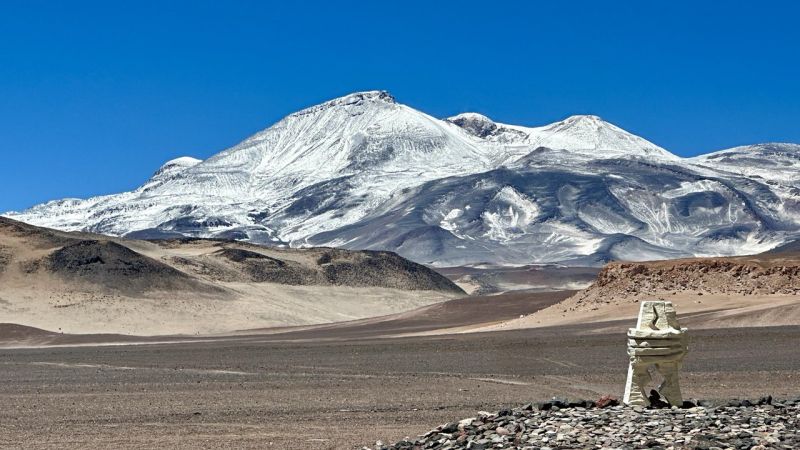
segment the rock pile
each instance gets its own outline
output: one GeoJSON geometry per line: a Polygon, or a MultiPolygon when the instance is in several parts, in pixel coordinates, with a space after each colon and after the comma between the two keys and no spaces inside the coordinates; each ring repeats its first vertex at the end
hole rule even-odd
{"type": "Polygon", "coordinates": [[[698,402],[699,406],[687,401],[684,408],[649,409],[641,407],[620,406],[612,402],[605,408],[596,407],[594,402],[568,402],[560,400],[491,413],[480,413],[477,417],[443,425],[413,440],[407,439],[391,445],[376,443],[374,450],[468,449],[473,450],[498,449],[638,449],[642,448],[663,449],[800,449],[800,399],[775,402],[769,396],[758,401],[738,400],[717,404],[705,401],[698,402]]]}

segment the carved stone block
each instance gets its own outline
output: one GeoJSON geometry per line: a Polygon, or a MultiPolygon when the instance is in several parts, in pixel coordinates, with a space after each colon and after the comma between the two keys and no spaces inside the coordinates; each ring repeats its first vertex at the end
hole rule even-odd
{"type": "Polygon", "coordinates": [[[643,301],[641,305],[637,326],[628,330],[628,341],[627,350],[630,362],[625,392],[623,402],[629,405],[650,406],[648,395],[649,389],[655,389],[670,405],[680,405],[682,401],[678,375],[684,357],[688,350],[688,336],[685,328],[680,328],[675,310],[671,302],[657,301],[643,301]]]}

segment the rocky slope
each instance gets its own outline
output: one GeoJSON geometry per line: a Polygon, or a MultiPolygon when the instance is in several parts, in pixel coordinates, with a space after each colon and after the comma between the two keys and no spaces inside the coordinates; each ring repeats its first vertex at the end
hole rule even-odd
{"type": "Polygon", "coordinates": [[[384,91],[354,93],[300,111],[203,162],[189,157],[170,161],[135,191],[86,199],[57,200],[5,215],[30,223],[66,230],[80,230],[133,238],[212,237],[291,247],[318,246],[395,251],[408,259],[441,267],[485,263],[516,265],[559,262],[570,265],[599,265],[611,260],[638,260],[754,254],[800,237],[800,146],[791,144],[762,144],[685,159],[595,116],[574,116],[550,125],[531,127],[502,124],[474,112],[440,120],[401,104],[384,91]]]}
{"type": "Polygon", "coordinates": [[[666,297],[676,294],[714,295],[718,294],[744,296],[784,294],[782,295],[800,295],[800,254],[790,254],[779,258],[756,257],[714,258],[662,261],[643,263],[610,263],[600,271],[594,283],[576,296],[577,304],[607,303],[622,300],[634,302],[647,297],[666,297]]]}
{"type": "Polygon", "coordinates": [[[644,262],[612,262],[602,268],[591,285],[554,305],[531,314],[485,329],[492,330],[558,326],[606,322],[607,331],[621,332],[635,322],[641,300],[670,300],[678,311],[681,324],[690,328],[787,326],[800,324],[800,252],[791,244],[782,248],[752,256],[705,258],[693,258],[644,262]]]}

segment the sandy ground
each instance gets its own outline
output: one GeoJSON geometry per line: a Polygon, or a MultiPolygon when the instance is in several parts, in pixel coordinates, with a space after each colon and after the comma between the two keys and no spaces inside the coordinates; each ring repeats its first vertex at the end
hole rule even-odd
{"type": "MultiPolygon", "coordinates": [[[[679,314],[681,325],[693,328],[749,327],[792,325],[800,324],[800,296],[779,294],[746,296],[727,294],[703,294],[682,292],[673,295],[653,296],[652,299],[661,299],[673,302],[679,314]]],[[[576,303],[578,297],[573,297],[521,318],[514,319],[500,324],[493,324],[481,330],[488,331],[584,324],[594,324],[624,319],[624,324],[634,323],[639,311],[639,299],[587,306],[576,303]]],[[[597,329],[609,329],[610,325],[597,329]]]]}
{"type": "Polygon", "coordinates": [[[351,339],[368,337],[375,338],[457,333],[502,323],[548,307],[572,295],[572,291],[555,293],[511,293],[461,298],[439,303],[405,312],[345,322],[305,326],[262,328],[198,336],[190,335],[168,335],[146,336],[111,334],[75,334],[54,332],[11,323],[0,323],[0,348],[82,345],[107,345],[139,343],[200,341],[207,342],[232,336],[259,336],[270,335],[272,339],[298,340],[351,339]]]}
{"type": "Polygon", "coordinates": [[[402,291],[397,289],[274,285],[267,283],[252,285],[230,283],[225,285],[240,294],[230,298],[206,297],[172,292],[166,293],[160,298],[71,293],[18,291],[12,288],[0,291],[0,320],[66,333],[118,333],[139,335],[210,334],[251,328],[302,325],[343,321],[396,313],[447,300],[454,296],[430,291],[402,291]]]}
{"type": "Polygon", "coordinates": [[[451,279],[468,294],[482,294],[523,290],[532,292],[558,291],[583,289],[592,283],[600,269],[592,267],[568,267],[557,265],[529,265],[514,267],[488,265],[476,267],[470,266],[446,267],[440,267],[435,270],[451,279]]]}
{"type": "MultiPolygon", "coordinates": [[[[625,335],[586,332],[586,327],[566,327],[488,333],[384,339],[328,336],[316,341],[309,335],[239,336],[208,342],[123,346],[0,350],[0,448],[222,448],[342,449],[419,434],[438,424],[474,415],[478,410],[494,410],[560,394],[594,398],[605,393],[621,395],[626,371],[625,335]]],[[[800,327],[695,330],[681,381],[687,397],[752,397],[769,393],[779,396],[797,395],[800,377],[800,327]]]]}
{"type": "MultiPolygon", "coordinates": [[[[438,424],[474,415],[478,410],[496,410],[558,395],[594,398],[606,393],[621,396],[627,363],[624,329],[634,325],[640,298],[595,296],[595,303],[582,303],[574,292],[546,293],[522,292],[452,299],[455,295],[429,291],[337,286],[289,286],[284,284],[225,281],[232,271],[206,255],[208,242],[171,248],[139,241],[133,247],[147,257],[163,261],[200,256],[214,271],[192,275],[226,295],[173,291],[134,297],[75,288],[65,293],[63,281],[29,267],[16,251],[14,265],[4,264],[0,298],[0,338],[0,448],[215,448],[346,449],[421,433],[438,424]]],[[[675,290],[658,294],[676,304],[682,324],[690,328],[691,344],[682,378],[685,397],[707,398],[800,395],[800,295],[713,293],[675,290]]],[[[44,239],[45,247],[25,246],[29,262],[44,256],[54,244],[44,239]]],[[[306,265],[305,253],[286,252],[306,265]]]]}

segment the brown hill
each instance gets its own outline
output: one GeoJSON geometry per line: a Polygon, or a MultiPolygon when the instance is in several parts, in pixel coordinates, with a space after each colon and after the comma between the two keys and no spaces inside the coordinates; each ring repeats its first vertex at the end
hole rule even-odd
{"type": "Polygon", "coordinates": [[[800,292],[800,260],[793,255],[783,254],[779,257],[707,258],[649,262],[645,263],[611,263],[603,268],[592,285],[576,296],[578,303],[607,303],[619,300],[633,300],[645,296],[668,296],[683,292],[694,293],[698,295],[721,294],[743,295],[741,296],[783,294],[794,295],[800,292]]]}
{"type": "Polygon", "coordinates": [[[364,252],[329,249],[288,249],[268,248],[231,241],[192,239],[161,241],[130,240],[83,233],[66,233],[32,226],[0,217],[0,313],[4,321],[69,332],[161,334],[219,332],[247,328],[325,323],[400,312],[465,294],[455,284],[435,271],[387,252],[364,252]]]}
{"type": "MultiPolygon", "coordinates": [[[[227,242],[218,244],[220,249],[201,258],[188,259],[178,256],[173,262],[188,271],[207,276],[219,281],[266,282],[293,285],[379,287],[406,290],[429,290],[465,294],[460,288],[447,278],[430,268],[407,260],[392,252],[368,251],[355,251],[327,248],[288,250],[266,249],[262,247],[246,246],[240,243],[227,242]],[[296,258],[287,258],[291,254],[296,258]],[[299,261],[296,256],[303,256],[299,261]]],[[[172,242],[165,242],[166,247],[172,247],[172,242]]]]}
{"type": "Polygon", "coordinates": [[[700,327],[791,325],[800,324],[800,252],[788,250],[751,256],[716,258],[698,258],[645,262],[616,262],[605,265],[592,285],[559,303],[529,316],[511,321],[498,328],[518,328],[619,320],[633,321],[638,311],[638,303],[643,300],[666,300],[674,302],[686,325],[700,327]]]}

